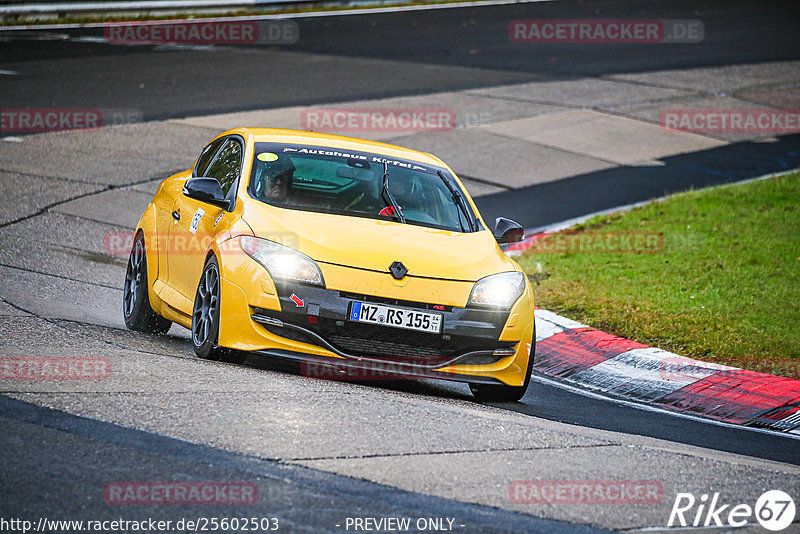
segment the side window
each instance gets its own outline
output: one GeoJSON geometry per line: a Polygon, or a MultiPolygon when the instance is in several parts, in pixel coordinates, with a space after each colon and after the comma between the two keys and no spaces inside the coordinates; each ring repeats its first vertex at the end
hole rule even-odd
{"type": "Polygon", "coordinates": [[[223,192],[227,197],[232,186],[238,177],[241,168],[242,158],[242,146],[236,139],[228,139],[218,153],[216,157],[206,171],[205,176],[217,179],[221,186],[223,192]]]}
{"type": "Polygon", "coordinates": [[[197,163],[194,176],[202,177],[207,169],[212,159],[221,145],[226,140],[222,138],[214,141],[205,147],[201,153],[197,163]]]}

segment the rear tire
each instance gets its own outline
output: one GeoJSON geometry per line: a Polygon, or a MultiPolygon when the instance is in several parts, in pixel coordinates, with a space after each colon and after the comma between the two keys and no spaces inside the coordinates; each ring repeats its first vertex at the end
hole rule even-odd
{"type": "Polygon", "coordinates": [[[149,300],[149,286],[147,274],[147,264],[146,251],[143,233],[139,232],[134,241],[129,258],[123,291],[123,314],[125,323],[128,329],[141,332],[162,335],[170,329],[172,322],[162,317],[152,310],[149,300]]]}
{"type": "Polygon", "coordinates": [[[246,358],[246,354],[235,350],[217,346],[220,320],[220,305],[221,279],[218,263],[215,256],[211,256],[207,261],[200,278],[193,306],[191,336],[195,352],[199,358],[235,363],[242,363],[246,358]]]}
{"type": "Polygon", "coordinates": [[[487,384],[478,384],[470,383],[469,387],[475,399],[481,402],[512,402],[519,401],[525,394],[529,385],[533,367],[535,348],[535,332],[534,332],[525,379],[522,386],[514,386],[487,384]]]}

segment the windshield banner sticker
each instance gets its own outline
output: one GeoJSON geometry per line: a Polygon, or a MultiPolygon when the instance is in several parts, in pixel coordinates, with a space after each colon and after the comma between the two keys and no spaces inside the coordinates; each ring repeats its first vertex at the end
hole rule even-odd
{"type": "Polygon", "coordinates": [[[412,162],[381,157],[376,155],[345,152],[329,149],[306,148],[284,147],[282,152],[289,153],[304,154],[346,158],[356,160],[369,161],[374,163],[391,165],[424,172],[432,172],[430,169],[412,162]]]}

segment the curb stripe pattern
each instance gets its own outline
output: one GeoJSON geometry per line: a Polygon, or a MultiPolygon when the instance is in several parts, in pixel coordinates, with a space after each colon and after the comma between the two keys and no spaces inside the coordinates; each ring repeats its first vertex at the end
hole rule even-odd
{"type": "Polygon", "coordinates": [[[537,334],[536,359],[534,364],[539,371],[550,376],[562,379],[568,379],[573,376],[630,350],[646,346],[629,341],[600,331],[586,328],[579,330],[565,330],[542,339],[539,328],[538,310],[535,310],[537,334]]]}
{"type": "Polygon", "coordinates": [[[605,333],[543,309],[535,308],[536,335],[535,372],[587,389],[637,402],[652,404],[668,410],[687,413],[725,422],[800,434],[800,381],[722,365],[706,363],[605,333]]]}

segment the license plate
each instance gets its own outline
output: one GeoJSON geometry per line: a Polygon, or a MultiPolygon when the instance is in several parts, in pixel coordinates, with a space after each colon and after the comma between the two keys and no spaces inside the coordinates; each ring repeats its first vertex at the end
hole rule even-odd
{"type": "Polygon", "coordinates": [[[420,311],[354,301],[351,308],[350,319],[355,321],[407,329],[437,334],[441,332],[443,318],[441,314],[420,311]]]}

